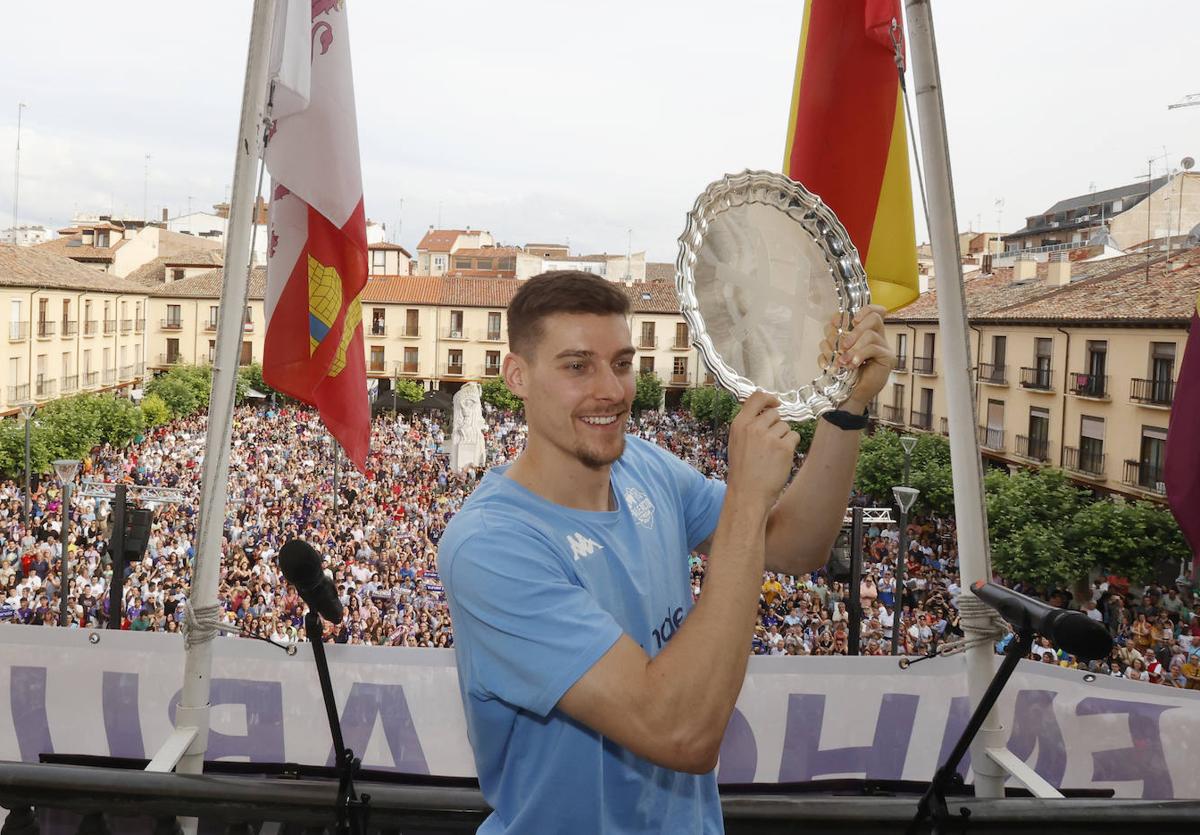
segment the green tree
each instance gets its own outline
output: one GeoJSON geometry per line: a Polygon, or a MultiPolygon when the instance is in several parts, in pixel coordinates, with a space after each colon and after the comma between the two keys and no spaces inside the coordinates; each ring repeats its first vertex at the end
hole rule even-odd
{"type": "Polygon", "coordinates": [[[280,399],[288,397],[267,384],[263,378],[262,367],[260,363],[253,363],[239,368],[239,379],[237,401],[241,403],[251,389],[269,396],[273,394],[280,399]]]}
{"type": "Polygon", "coordinates": [[[169,410],[172,419],[190,416],[199,410],[201,404],[194,387],[183,377],[176,375],[172,371],[157,377],[145,386],[146,396],[153,396],[161,400],[169,410]]]}
{"type": "Polygon", "coordinates": [[[713,420],[714,410],[717,402],[718,394],[717,389],[710,386],[689,389],[685,392],[681,405],[688,410],[692,417],[701,423],[709,423],[713,420]]]}
{"type": "Polygon", "coordinates": [[[635,413],[648,410],[657,410],[662,402],[663,392],[662,384],[656,374],[648,373],[637,376],[635,396],[631,407],[635,413]]]}
{"type": "Polygon", "coordinates": [[[147,427],[153,427],[165,424],[171,419],[170,410],[160,396],[152,394],[142,399],[141,407],[147,427]]]}
{"type": "Polygon", "coordinates": [[[1047,468],[1039,471],[1021,471],[1014,474],[993,470],[985,479],[989,534],[993,567],[1005,578],[1030,582],[1042,587],[1064,584],[1075,584],[1086,578],[1096,560],[1079,550],[1068,528],[1084,503],[1084,494],[1059,470],[1047,468]]]}
{"type": "Polygon", "coordinates": [[[481,399],[499,409],[516,412],[523,409],[523,401],[508,388],[503,378],[497,376],[486,380],[481,387],[481,399]]]}
{"type": "Polygon", "coordinates": [[[723,388],[717,388],[713,405],[713,410],[716,420],[723,424],[730,424],[740,411],[741,405],[733,395],[723,388]]]}
{"type": "MultiPolygon", "coordinates": [[[[23,478],[25,457],[25,435],[24,422],[17,418],[11,420],[5,419],[0,422],[0,472],[19,481],[23,478]]],[[[31,427],[30,446],[30,453],[31,472],[38,473],[50,472],[53,457],[46,445],[45,439],[34,423],[31,427]]]]}
{"type": "Polygon", "coordinates": [[[855,477],[855,488],[875,501],[885,505],[890,505],[892,501],[892,487],[901,484],[903,469],[903,451],[897,434],[890,429],[882,428],[869,435],[864,436],[861,441],[855,477]]]}
{"type": "Polygon", "coordinates": [[[98,444],[111,444],[114,448],[124,448],[141,434],[145,428],[145,419],[141,409],[127,399],[108,395],[103,395],[96,398],[98,409],[98,444]]]}
{"type": "Polygon", "coordinates": [[[801,422],[789,421],[790,428],[798,434],[800,438],[797,448],[800,453],[807,455],[811,447],[813,438],[816,430],[817,420],[806,420],[801,422]]]}
{"type": "Polygon", "coordinates": [[[424,398],[425,394],[425,390],[421,384],[417,381],[398,377],[394,381],[394,391],[399,398],[410,403],[420,403],[424,398]]]}

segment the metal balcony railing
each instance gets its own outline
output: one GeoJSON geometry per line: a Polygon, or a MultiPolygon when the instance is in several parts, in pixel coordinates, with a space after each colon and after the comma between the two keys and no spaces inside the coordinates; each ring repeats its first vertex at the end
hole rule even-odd
{"type": "Polygon", "coordinates": [[[1146,461],[1138,461],[1126,459],[1124,463],[1123,483],[1160,495],[1165,495],[1166,491],[1163,468],[1161,464],[1156,466],[1146,461]]]}
{"type": "Polygon", "coordinates": [[[1048,368],[1026,367],[1020,367],[1020,385],[1025,388],[1042,391],[1051,391],[1053,387],[1052,369],[1048,368]]]}
{"type": "Polygon", "coordinates": [[[116,333],[117,323],[116,319],[107,319],[103,321],[103,333],[106,335],[110,335],[116,333]]]}
{"type": "Polygon", "coordinates": [[[915,373],[926,375],[934,375],[934,357],[929,357],[913,356],[913,368],[915,373]]]}
{"type": "Polygon", "coordinates": [[[1104,475],[1106,454],[1099,452],[1087,451],[1074,447],[1064,447],[1064,465],[1065,469],[1090,475],[1104,475]]]}
{"type": "Polygon", "coordinates": [[[653,349],[657,347],[658,341],[656,336],[643,334],[639,336],[638,347],[644,349],[653,349]]]}
{"type": "Polygon", "coordinates": [[[135,333],[140,333],[144,332],[145,328],[146,321],[144,318],[134,319],[134,329],[135,333]]]}
{"type": "Polygon", "coordinates": [[[53,337],[56,332],[56,322],[49,320],[39,320],[36,324],[37,326],[36,331],[37,337],[41,339],[53,337]]]}
{"type": "Polygon", "coordinates": [[[133,319],[121,319],[120,322],[120,330],[122,334],[126,334],[130,332],[133,328],[133,319]]]}
{"type": "Polygon", "coordinates": [[[84,383],[85,387],[89,387],[97,385],[99,380],[99,372],[91,371],[84,374],[84,383]]]}
{"type": "Polygon", "coordinates": [[[387,328],[385,322],[381,321],[372,322],[368,331],[368,336],[375,337],[386,337],[387,333],[387,328]]]}
{"type": "Polygon", "coordinates": [[[468,338],[466,329],[462,327],[454,328],[455,327],[445,328],[441,338],[450,339],[464,340],[468,338]]]}
{"type": "Polygon", "coordinates": [[[400,336],[406,338],[416,338],[420,337],[420,327],[416,326],[410,327],[406,326],[401,329],[400,336]]]}
{"type": "Polygon", "coordinates": [[[98,332],[99,326],[99,322],[96,320],[86,320],[84,323],[84,336],[90,336],[94,335],[98,332]]]}
{"type": "Polygon", "coordinates": [[[161,328],[164,330],[182,330],[182,320],[175,318],[165,318],[161,320],[161,328]]]}
{"type": "Polygon", "coordinates": [[[139,362],[134,364],[134,376],[139,377],[144,376],[145,372],[145,366],[144,362],[139,362]]]}
{"type": "Polygon", "coordinates": [[[398,362],[397,364],[399,372],[405,374],[417,374],[419,370],[419,362],[398,362]]]}
{"type": "Polygon", "coordinates": [[[988,363],[980,363],[978,369],[978,378],[980,382],[1000,386],[1007,386],[1007,366],[988,363]]]}
{"type": "Polygon", "coordinates": [[[40,398],[45,398],[54,397],[56,390],[57,382],[58,381],[40,376],[36,379],[35,386],[35,397],[40,398]]]}
{"type": "Polygon", "coordinates": [[[102,373],[102,382],[106,385],[110,385],[116,382],[116,368],[105,368],[102,373]]]}
{"type": "Polygon", "coordinates": [[[75,336],[78,332],[78,320],[62,320],[62,332],[64,336],[75,336]]]}
{"type": "Polygon", "coordinates": [[[492,342],[498,342],[502,341],[502,335],[500,331],[487,331],[485,335],[485,341],[492,342]]]}
{"type": "Polygon", "coordinates": [[[902,407],[894,405],[885,404],[881,406],[880,419],[886,422],[896,424],[903,423],[903,412],[902,407]]]}
{"type": "Polygon", "coordinates": [[[181,363],[181,354],[177,352],[168,352],[158,354],[158,362],[162,365],[173,365],[181,363]]]}
{"type": "Polygon", "coordinates": [[[927,412],[913,411],[911,418],[911,425],[915,428],[927,431],[931,431],[933,423],[933,416],[931,412],[927,412]]]}
{"type": "Polygon", "coordinates": [[[688,339],[680,340],[677,336],[673,342],[672,346],[673,350],[690,350],[690,343],[688,339]]]}
{"type": "Polygon", "coordinates": [[[203,323],[202,329],[206,332],[215,332],[217,329],[217,322],[210,320],[203,323]]]}
{"type": "Polygon", "coordinates": [[[1043,462],[1049,462],[1049,440],[1044,438],[1031,437],[1024,435],[1016,435],[1016,454],[1020,457],[1043,462]]]}
{"type": "Polygon", "coordinates": [[[385,361],[381,359],[379,360],[371,359],[368,364],[368,371],[371,373],[384,373],[386,370],[386,365],[385,361]]]}
{"type": "Polygon", "coordinates": [[[1003,451],[1005,448],[1005,431],[1001,429],[978,426],[979,443],[983,448],[995,451],[1003,451]]]}
{"type": "Polygon", "coordinates": [[[79,379],[79,375],[69,375],[62,378],[62,391],[65,393],[75,391],[78,387],[79,379]]]}
{"type": "Polygon", "coordinates": [[[128,380],[134,377],[134,367],[131,363],[120,367],[120,380],[128,380]]]}
{"type": "Polygon", "coordinates": [[[689,377],[688,373],[672,373],[670,376],[669,381],[671,385],[687,385],[689,377]]]}
{"type": "Polygon", "coordinates": [[[29,384],[20,384],[18,385],[12,385],[8,386],[8,403],[13,404],[28,401],[30,388],[29,384]]]}
{"type": "Polygon", "coordinates": [[[903,372],[907,370],[907,355],[897,355],[896,365],[894,370],[903,372]]]}
{"type": "Polygon", "coordinates": [[[1133,378],[1131,382],[1130,399],[1140,403],[1161,406],[1168,406],[1172,404],[1175,390],[1175,381],[1168,378],[1148,379],[1133,378]]]}
{"type": "Polygon", "coordinates": [[[1095,398],[1099,399],[1108,397],[1107,390],[1107,375],[1099,375],[1077,372],[1071,374],[1070,385],[1071,393],[1077,396],[1095,398]]]}
{"type": "Polygon", "coordinates": [[[484,364],[483,376],[488,377],[495,377],[499,375],[500,371],[500,365],[494,365],[484,364]]]}
{"type": "Polygon", "coordinates": [[[463,365],[460,363],[456,364],[448,364],[445,366],[444,373],[450,376],[461,376],[463,373],[463,365]]]}

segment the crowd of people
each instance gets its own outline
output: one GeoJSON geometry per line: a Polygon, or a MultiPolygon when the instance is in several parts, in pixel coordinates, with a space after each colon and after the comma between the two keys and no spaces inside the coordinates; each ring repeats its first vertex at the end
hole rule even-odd
{"type": "MultiPolygon", "coordinates": [[[[239,408],[229,454],[230,478],[218,595],[225,631],[286,644],[303,639],[304,602],[280,574],[277,556],[282,543],[299,536],[327,557],[328,569],[347,614],[340,624],[327,624],[329,641],[384,646],[453,647],[453,631],[436,564],[438,538],[483,474],[472,467],[458,473],[449,467],[447,424],[438,412],[376,417],[368,465],[362,474],[343,465],[334,497],[334,447],[314,410],[287,406],[239,408]]],[[[860,654],[888,655],[893,642],[906,655],[926,655],[960,636],[958,560],[953,520],[919,517],[910,525],[903,588],[896,588],[899,533],[894,525],[872,527],[865,533],[863,578],[857,589],[830,568],[801,578],[766,573],[751,652],[770,655],[836,655],[850,652],[851,612],[860,611],[860,654]]],[[[120,616],[122,629],[179,632],[185,616],[197,535],[199,483],[206,450],[206,418],[198,416],[157,428],[127,450],[100,448],[84,462],[80,480],[177,488],[183,500],[157,504],[145,555],[125,568],[120,616]]],[[[1111,576],[1092,583],[1090,599],[1073,600],[1066,590],[1042,590],[1051,604],[1077,608],[1106,625],[1115,640],[1111,658],[1086,665],[1042,642],[1031,653],[1032,660],[1172,686],[1200,689],[1200,603],[1191,587],[1134,586],[1111,576]]],[[[53,478],[40,480],[31,492],[31,513],[25,524],[22,489],[12,481],[0,484],[0,622],[56,626],[59,618],[62,494],[53,478]]],[[[109,623],[111,501],[75,492],[70,507],[68,625],[97,628],[109,623]]],[[[725,434],[680,412],[647,412],[634,419],[629,431],[662,446],[711,477],[724,478],[726,466],[725,434]]],[[[513,460],[523,447],[525,428],[520,417],[486,407],[487,467],[513,460]]],[[[706,555],[690,556],[694,593],[701,594],[706,555]]],[[[852,502],[870,504],[868,497],[854,496],[852,502]]],[[[1011,636],[996,645],[1002,652],[1011,636]]]]}

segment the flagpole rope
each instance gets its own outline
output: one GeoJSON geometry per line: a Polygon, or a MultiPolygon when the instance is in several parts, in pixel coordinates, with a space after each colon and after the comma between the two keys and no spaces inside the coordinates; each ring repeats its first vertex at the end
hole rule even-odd
{"type": "Polygon", "coordinates": [[[918,188],[921,198],[927,231],[929,227],[929,212],[920,154],[918,150],[913,118],[905,78],[905,61],[899,38],[899,24],[894,17],[891,23],[890,37],[892,42],[894,62],[897,68],[899,81],[906,114],[906,130],[911,142],[918,181],[918,188]]]}
{"type": "Polygon", "coordinates": [[[248,283],[254,266],[253,259],[257,234],[257,214],[262,195],[262,187],[265,170],[265,157],[271,134],[270,128],[275,88],[275,83],[273,80],[269,85],[266,105],[264,109],[263,128],[263,149],[260,159],[255,196],[254,221],[251,226],[250,250],[251,260],[247,267],[247,277],[248,283]]]}

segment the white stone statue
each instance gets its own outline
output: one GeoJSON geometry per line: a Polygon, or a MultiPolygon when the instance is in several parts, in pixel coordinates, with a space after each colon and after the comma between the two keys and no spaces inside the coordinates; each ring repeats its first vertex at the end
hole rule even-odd
{"type": "Polygon", "coordinates": [[[486,451],[483,429],[484,424],[482,411],[481,386],[473,381],[463,385],[453,398],[454,411],[450,455],[450,465],[452,469],[460,471],[472,466],[479,468],[486,463],[486,451]]]}

